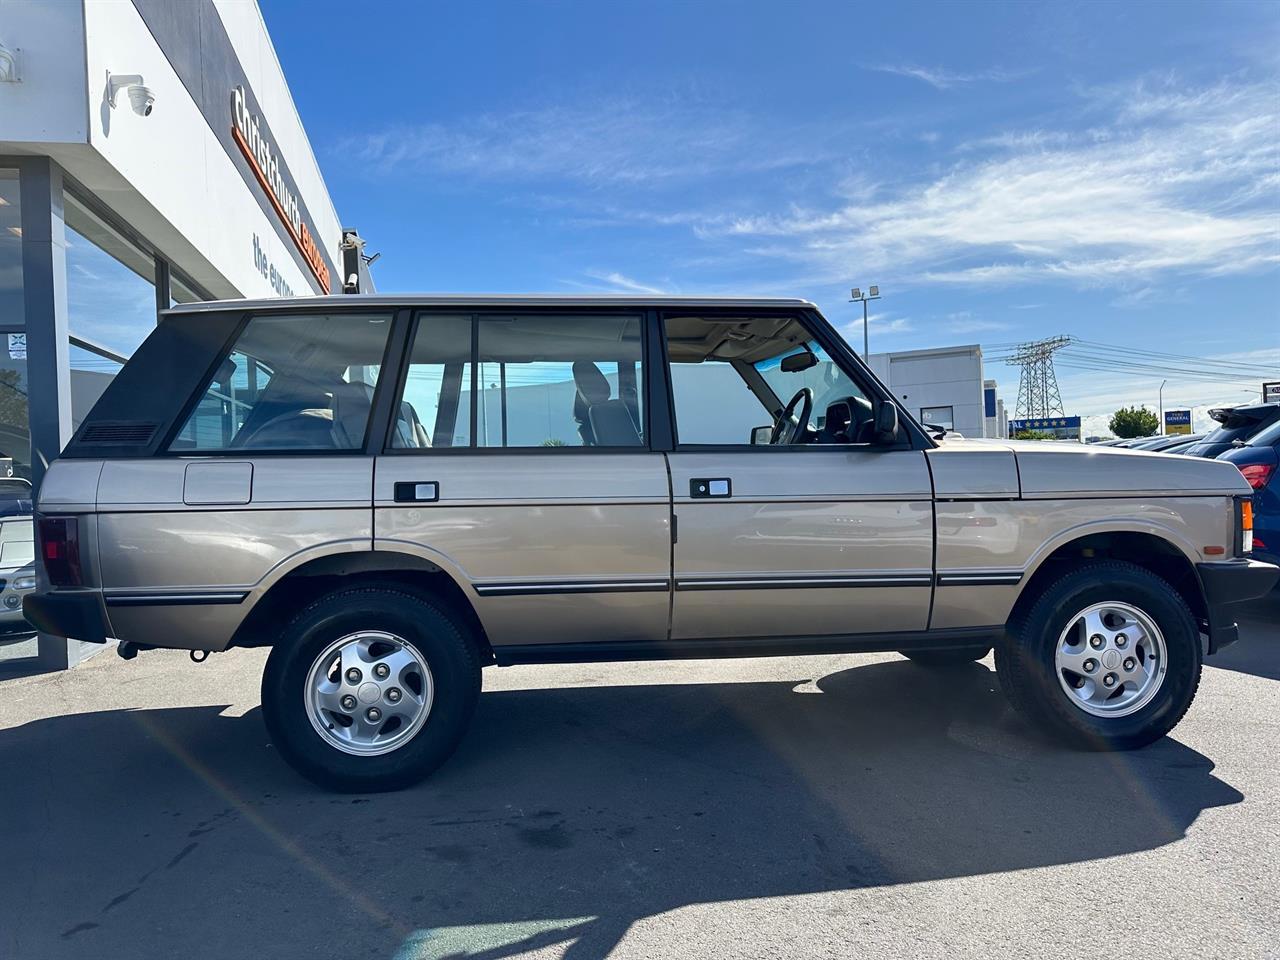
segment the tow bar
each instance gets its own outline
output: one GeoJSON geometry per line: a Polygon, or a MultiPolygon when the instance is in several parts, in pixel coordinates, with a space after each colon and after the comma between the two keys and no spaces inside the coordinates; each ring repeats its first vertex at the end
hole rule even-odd
{"type": "MultiPolygon", "coordinates": [[[[139,652],[157,648],[151,645],[138,643],[130,641],[118,641],[116,651],[119,657],[125,660],[134,660],[139,652]]],[[[188,652],[190,660],[198,665],[208,659],[209,651],[205,650],[192,650],[188,652]]]]}

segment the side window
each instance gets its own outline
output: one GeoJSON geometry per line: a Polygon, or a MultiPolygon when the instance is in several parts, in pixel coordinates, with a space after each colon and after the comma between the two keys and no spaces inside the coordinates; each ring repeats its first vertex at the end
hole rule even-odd
{"type": "Polygon", "coordinates": [[[496,448],[635,447],[644,444],[640,320],[634,317],[544,315],[449,317],[424,314],[419,321],[393,446],[401,448],[459,446],[496,448]],[[473,322],[476,353],[470,349],[473,322]],[[475,436],[471,436],[473,401],[475,436]]]}
{"type": "Polygon", "coordinates": [[[356,450],[362,447],[391,322],[390,315],[344,314],[302,316],[269,314],[252,318],[218,367],[170,449],[174,451],[265,450],[356,450]]]}
{"type": "Polygon", "coordinates": [[[678,444],[685,445],[740,445],[769,443],[772,433],[776,445],[851,443],[861,441],[872,412],[865,392],[819,347],[799,319],[770,317],[721,318],[669,317],[665,322],[678,444]],[[784,408],[803,390],[808,390],[808,418],[803,417],[805,396],[798,399],[786,429],[775,429],[784,408]]]}
{"type": "Polygon", "coordinates": [[[427,315],[419,318],[391,441],[391,447],[405,449],[435,447],[444,448],[470,445],[472,385],[472,319],[468,316],[427,315]]]}
{"type": "Polygon", "coordinates": [[[577,316],[571,317],[518,316],[511,318],[478,318],[479,372],[477,447],[631,447],[643,445],[642,391],[640,322],[638,318],[577,316]]]}

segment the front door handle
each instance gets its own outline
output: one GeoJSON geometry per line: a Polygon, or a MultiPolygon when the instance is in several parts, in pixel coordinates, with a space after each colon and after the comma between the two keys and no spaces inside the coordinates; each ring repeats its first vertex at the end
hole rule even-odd
{"type": "Polygon", "coordinates": [[[732,494],[731,489],[731,482],[729,478],[719,477],[721,478],[690,478],[690,498],[695,499],[717,499],[730,498],[732,494]]]}
{"type": "Polygon", "coordinates": [[[439,500],[439,484],[435,482],[402,481],[394,483],[394,501],[418,503],[427,502],[435,502],[439,500]]]}

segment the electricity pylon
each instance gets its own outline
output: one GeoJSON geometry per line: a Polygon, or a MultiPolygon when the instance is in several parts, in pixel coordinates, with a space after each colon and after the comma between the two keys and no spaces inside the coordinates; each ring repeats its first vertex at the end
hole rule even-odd
{"type": "Polygon", "coordinates": [[[1016,419],[1036,419],[1065,415],[1054,368],[1053,355],[1071,343],[1071,338],[1064,336],[1057,337],[1022,344],[1017,347],[1006,362],[1021,367],[1020,383],[1016,409],[1016,419]]]}

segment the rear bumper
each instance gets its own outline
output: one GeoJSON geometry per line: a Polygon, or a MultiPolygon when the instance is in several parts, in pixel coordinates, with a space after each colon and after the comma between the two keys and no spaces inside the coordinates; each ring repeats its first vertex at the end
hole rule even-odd
{"type": "Polygon", "coordinates": [[[95,591],[74,590],[30,594],[24,598],[22,610],[26,619],[35,629],[56,636],[97,643],[105,643],[108,638],[107,619],[100,594],[95,591]]]}
{"type": "Polygon", "coordinates": [[[1280,566],[1249,559],[1200,563],[1197,567],[1204,593],[1208,617],[1209,653],[1214,653],[1238,639],[1238,630],[1232,605],[1263,596],[1275,586],[1280,577],[1280,566]]]}

